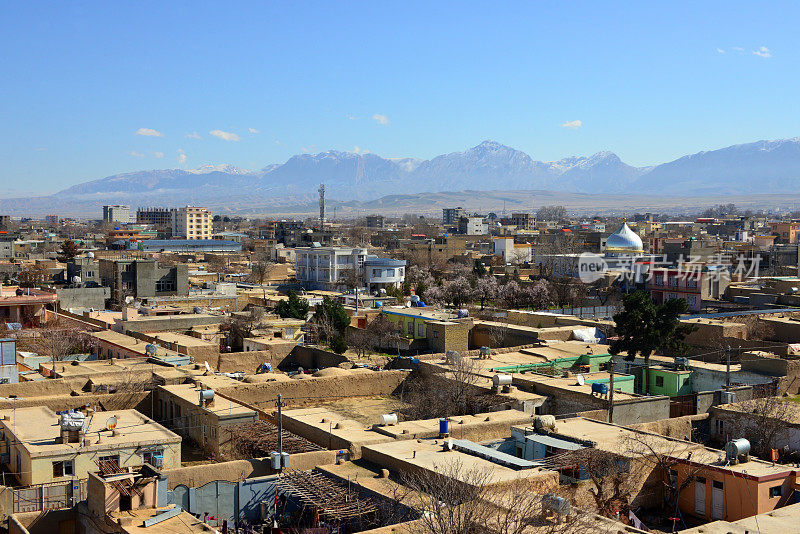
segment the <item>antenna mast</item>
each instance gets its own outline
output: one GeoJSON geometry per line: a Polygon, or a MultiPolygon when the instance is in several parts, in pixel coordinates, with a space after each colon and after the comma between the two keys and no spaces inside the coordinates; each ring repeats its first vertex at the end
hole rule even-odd
{"type": "Polygon", "coordinates": [[[325,185],[321,184],[318,189],[319,195],[319,202],[320,224],[320,231],[324,231],[325,213],[325,185]]]}

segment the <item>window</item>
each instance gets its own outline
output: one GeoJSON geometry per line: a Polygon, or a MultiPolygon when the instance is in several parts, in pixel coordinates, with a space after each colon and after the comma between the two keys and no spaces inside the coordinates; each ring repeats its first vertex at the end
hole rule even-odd
{"type": "Polygon", "coordinates": [[[420,323],[418,326],[418,337],[423,337],[424,335],[424,323],[420,323]]]}
{"type": "Polygon", "coordinates": [[[148,452],[144,452],[142,456],[143,462],[154,466],[155,467],[159,467],[159,465],[163,460],[163,449],[158,449],[148,452]]]}
{"type": "Polygon", "coordinates": [[[672,277],[669,277],[669,285],[673,287],[677,287],[678,285],[678,278],[674,276],[670,276],[672,277]]]}
{"type": "Polygon", "coordinates": [[[662,376],[656,376],[655,379],[655,383],[656,387],[664,387],[664,377],[662,376]]]}
{"type": "Polygon", "coordinates": [[[687,280],[687,287],[690,288],[697,288],[698,286],[697,279],[695,278],[691,278],[687,280]]]}
{"type": "Polygon", "coordinates": [[[111,455],[109,456],[100,456],[98,459],[99,462],[109,462],[116,465],[117,466],[119,466],[119,455],[111,455]]]}
{"type": "Polygon", "coordinates": [[[715,423],[716,429],[716,433],[719,434],[723,434],[724,432],[724,421],[722,420],[716,420],[715,423]]]}
{"type": "Polygon", "coordinates": [[[782,495],[782,487],[783,486],[780,485],[769,488],[769,498],[774,498],[783,496],[782,495]]]}
{"type": "Polygon", "coordinates": [[[156,281],[155,288],[156,292],[175,291],[175,281],[171,279],[161,279],[156,281]]]}
{"type": "Polygon", "coordinates": [[[64,460],[62,461],[56,461],[52,462],[53,468],[53,478],[57,478],[67,476],[74,476],[74,467],[73,460],[64,460]]]}
{"type": "Polygon", "coordinates": [[[408,333],[409,335],[413,335],[414,331],[414,325],[413,321],[411,322],[409,322],[407,326],[408,333]]]}
{"type": "Polygon", "coordinates": [[[654,284],[658,286],[663,285],[663,276],[661,275],[656,275],[654,278],[654,284]]]}

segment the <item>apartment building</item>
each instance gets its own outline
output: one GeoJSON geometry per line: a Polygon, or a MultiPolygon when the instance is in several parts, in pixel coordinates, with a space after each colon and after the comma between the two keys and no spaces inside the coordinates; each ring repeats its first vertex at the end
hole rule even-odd
{"type": "Polygon", "coordinates": [[[170,296],[187,296],[189,288],[187,264],[177,264],[173,266],[162,266],[155,260],[115,260],[99,259],[99,266],[100,278],[103,285],[111,288],[111,297],[113,301],[121,304],[128,295],[138,299],[146,299],[151,297],[170,296]]]}
{"type": "Polygon", "coordinates": [[[191,240],[194,239],[212,239],[212,214],[206,207],[197,207],[187,206],[173,211],[172,223],[172,236],[191,240]]]}
{"type": "Polygon", "coordinates": [[[148,208],[138,208],[136,215],[136,222],[139,224],[146,224],[166,228],[170,227],[172,223],[172,216],[174,209],[150,207],[148,208]]]}
{"type": "Polygon", "coordinates": [[[366,217],[366,227],[374,229],[381,229],[385,228],[385,217],[381,215],[370,215],[366,217]]]}
{"type": "Polygon", "coordinates": [[[467,217],[465,216],[458,219],[458,233],[464,235],[488,235],[488,226],[483,217],[475,216],[467,217]]]}
{"type": "Polygon", "coordinates": [[[512,213],[510,223],[514,226],[521,230],[535,230],[536,226],[536,217],[528,213],[512,213]]]}
{"type": "Polygon", "coordinates": [[[331,247],[297,247],[296,252],[296,277],[299,282],[310,289],[335,289],[342,285],[342,279],[347,275],[347,271],[355,269],[361,272],[367,257],[367,248],[331,247]]]}
{"type": "Polygon", "coordinates": [[[653,268],[646,286],[655,302],[660,304],[672,299],[684,299],[687,303],[689,312],[700,312],[703,300],[718,299],[724,294],[730,282],[730,274],[723,268],[713,269],[703,265],[687,264],[680,268],[653,268]]]}
{"type": "Polygon", "coordinates": [[[130,207],[123,205],[105,205],[103,208],[103,222],[115,224],[125,224],[133,222],[130,212],[130,207]]]}
{"type": "Polygon", "coordinates": [[[87,479],[89,473],[98,470],[98,462],[109,461],[123,468],[148,463],[158,468],[173,469],[181,466],[181,437],[133,409],[109,412],[57,414],[49,408],[41,406],[1,410],[0,416],[0,461],[9,471],[17,474],[20,484],[29,485],[87,479]]]}
{"type": "Polygon", "coordinates": [[[459,219],[467,214],[463,207],[458,207],[454,208],[443,208],[443,225],[453,225],[458,224],[459,219]]]}
{"type": "Polygon", "coordinates": [[[800,235],[800,221],[792,221],[790,222],[770,222],[769,225],[772,233],[776,235],[778,239],[777,240],[782,243],[793,244],[798,243],[798,238],[800,235]]]}

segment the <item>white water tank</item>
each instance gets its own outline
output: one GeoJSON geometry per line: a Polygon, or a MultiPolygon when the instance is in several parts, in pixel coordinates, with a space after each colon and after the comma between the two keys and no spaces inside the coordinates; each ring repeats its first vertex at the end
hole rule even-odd
{"type": "Polygon", "coordinates": [[[511,385],[513,380],[512,375],[508,374],[495,374],[492,378],[493,386],[496,387],[511,385]]]}
{"type": "Polygon", "coordinates": [[[730,463],[735,465],[740,462],[747,462],[749,458],[750,448],[750,442],[746,439],[742,438],[738,438],[728,442],[725,446],[726,458],[730,463]]]}
{"type": "Polygon", "coordinates": [[[384,414],[380,416],[381,425],[383,426],[396,425],[398,422],[398,418],[397,414],[391,413],[389,414],[384,414]]]}

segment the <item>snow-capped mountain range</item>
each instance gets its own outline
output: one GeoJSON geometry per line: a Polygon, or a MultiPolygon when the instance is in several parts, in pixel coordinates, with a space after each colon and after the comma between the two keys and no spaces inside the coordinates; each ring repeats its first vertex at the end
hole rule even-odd
{"type": "MultiPolygon", "coordinates": [[[[318,185],[324,182],[330,199],[365,201],[385,196],[472,190],[543,190],[595,194],[709,195],[767,193],[800,193],[800,137],[736,145],[718,150],[701,152],[651,167],[631,167],[612,152],[602,152],[586,157],[569,157],[556,161],[537,161],[526,153],[493,141],[485,141],[465,151],[446,154],[427,160],[409,158],[391,159],[372,154],[333,151],[292,156],[286,163],[269,165],[259,170],[247,170],[228,165],[209,165],[190,170],[174,169],[140,171],[115,175],[73,186],[50,197],[15,200],[15,207],[50,200],[101,203],[117,202],[135,205],[151,202],[167,205],[198,203],[206,205],[300,203],[316,199],[318,185]]],[[[1,207],[10,201],[0,201],[1,207]]]]}

